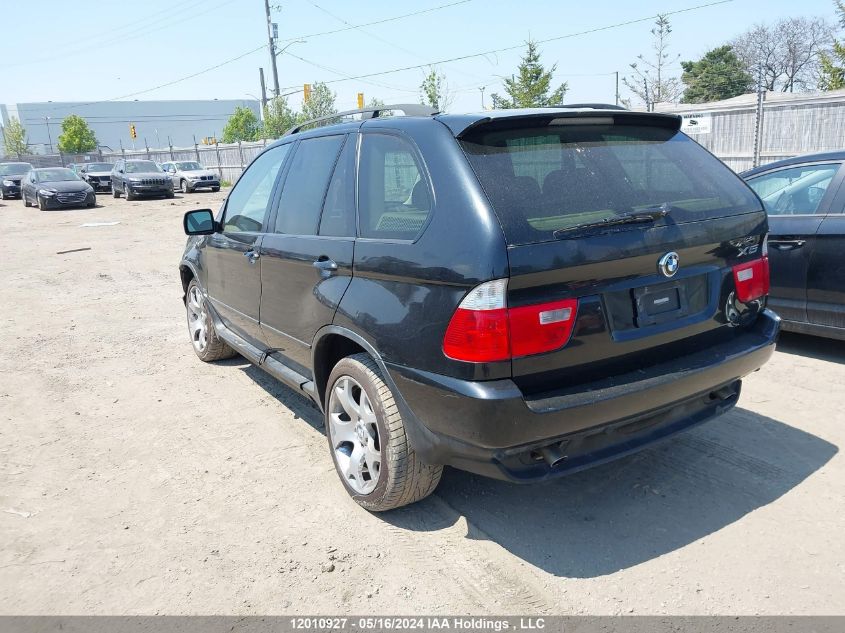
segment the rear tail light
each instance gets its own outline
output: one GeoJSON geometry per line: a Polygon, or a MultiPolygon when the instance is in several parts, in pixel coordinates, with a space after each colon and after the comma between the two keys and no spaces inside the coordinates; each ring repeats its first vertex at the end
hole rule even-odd
{"type": "Polygon", "coordinates": [[[736,290],[737,299],[743,303],[747,303],[760,298],[768,294],[770,285],[769,262],[767,256],[754,261],[738,265],[733,267],[733,272],[736,290]]]}
{"type": "Polygon", "coordinates": [[[566,345],[570,338],[577,311],[577,299],[571,299],[511,308],[506,307],[506,280],[497,280],[479,285],[464,298],[451,319],[444,338],[443,348],[446,356],[456,360],[475,362],[494,362],[556,350],[566,345]]]}

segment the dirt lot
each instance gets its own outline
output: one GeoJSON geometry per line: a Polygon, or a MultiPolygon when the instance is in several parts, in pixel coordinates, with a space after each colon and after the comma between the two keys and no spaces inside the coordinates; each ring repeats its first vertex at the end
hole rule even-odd
{"type": "Polygon", "coordinates": [[[182,249],[181,216],[186,209],[218,205],[224,194],[193,194],[170,201],[126,202],[101,195],[97,209],[55,212],[25,209],[19,201],[0,203],[0,266],[2,310],[0,336],[0,614],[432,613],[845,614],[845,455],[845,344],[798,336],[786,336],[772,363],[747,380],[739,409],[675,440],[623,460],[543,486],[518,487],[448,470],[436,495],[419,505],[376,517],[354,506],[336,479],[318,412],[307,401],[240,359],[207,366],[197,360],[188,341],[176,267],[182,249]],[[83,223],[116,221],[118,225],[85,227],[83,223]]]}

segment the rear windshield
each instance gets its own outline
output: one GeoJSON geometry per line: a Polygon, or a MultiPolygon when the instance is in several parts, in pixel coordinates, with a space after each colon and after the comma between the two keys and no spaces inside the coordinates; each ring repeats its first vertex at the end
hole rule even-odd
{"type": "MultiPolygon", "coordinates": [[[[636,125],[596,125],[571,124],[501,129],[481,128],[463,138],[461,143],[502,225],[509,245],[553,240],[555,231],[667,205],[670,215],[656,223],[679,223],[760,210],[760,204],[748,187],[723,164],[684,134],[668,128],[636,125]]],[[[625,225],[637,231],[652,225],[625,225]]]]}

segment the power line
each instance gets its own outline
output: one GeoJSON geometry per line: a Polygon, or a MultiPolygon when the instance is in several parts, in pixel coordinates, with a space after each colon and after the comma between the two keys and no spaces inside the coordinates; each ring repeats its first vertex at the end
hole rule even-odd
{"type": "MultiPolygon", "coordinates": [[[[322,83],[335,83],[352,80],[358,80],[431,66],[480,57],[487,55],[524,48],[525,43],[521,44],[434,61],[422,64],[407,66],[389,70],[363,74],[355,76],[349,76],[343,79],[328,80],[322,83]]],[[[535,41],[536,45],[586,35],[649,21],[655,19],[659,15],[653,15],[645,17],[604,26],[535,41]]],[[[659,14],[665,16],[678,14],[733,2],[735,0],[715,0],[717,1],[659,14]]],[[[294,86],[288,86],[283,89],[291,88],[294,86]]]]}
{"type": "Polygon", "coordinates": [[[22,61],[11,64],[1,64],[0,68],[15,66],[35,65],[77,56],[94,51],[98,52],[113,45],[140,38],[159,31],[179,25],[175,18],[184,13],[195,11],[202,6],[202,15],[206,15],[236,1],[234,0],[227,0],[216,6],[207,7],[207,0],[198,0],[193,4],[189,4],[148,15],[140,23],[126,24],[114,30],[120,30],[133,27],[128,33],[114,37],[114,31],[110,31],[105,39],[100,41],[96,40],[82,47],[65,51],[61,54],[56,56],[22,61]],[[168,13],[164,17],[144,23],[145,19],[158,15],[160,13],[168,13]],[[163,25],[156,28],[149,28],[159,24],[163,25]]]}
{"type": "Polygon", "coordinates": [[[474,0],[458,0],[458,1],[429,8],[410,13],[374,21],[367,23],[356,25],[351,25],[344,28],[308,34],[299,35],[282,41],[289,41],[298,39],[311,38],[334,34],[364,27],[382,24],[439,10],[468,3],[474,0]]]}

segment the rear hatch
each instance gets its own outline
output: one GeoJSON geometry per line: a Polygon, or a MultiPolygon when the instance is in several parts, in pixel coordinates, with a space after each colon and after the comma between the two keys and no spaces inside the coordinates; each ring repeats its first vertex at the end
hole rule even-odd
{"type": "Polygon", "coordinates": [[[608,378],[671,360],[729,339],[752,321],[738,317],[728,304],[734,288],[733,266],[761,256],[767,224],[761,203],[743,181],[703,148],[679,131],[678,117],[619,111],[561,111],[513,117],[495,117],[464,129],[458,137],[501,224],[508,246],[510,273],[507,288],[507,305],[512,308],[548,302],[578,299],[571,337],[565,346],[554,351],[512,358],[513,378],[526,395],[608,378]]]}

